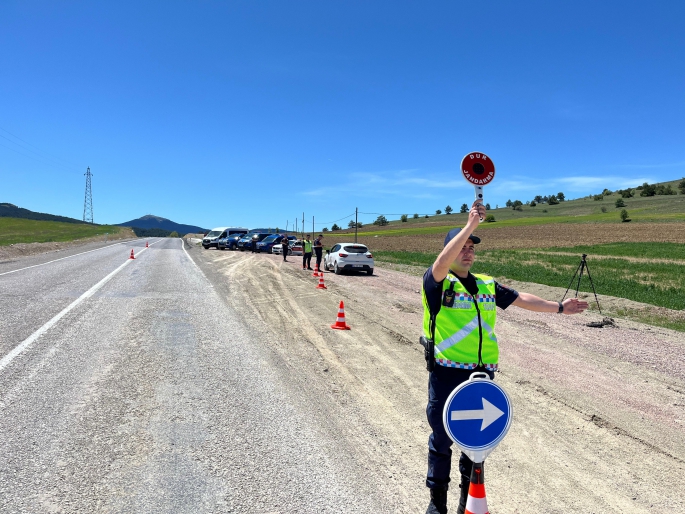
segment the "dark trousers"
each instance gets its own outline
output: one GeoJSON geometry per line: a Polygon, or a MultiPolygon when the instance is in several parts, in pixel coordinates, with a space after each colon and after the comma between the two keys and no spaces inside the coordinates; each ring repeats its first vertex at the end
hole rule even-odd
{"type": "MultiPolygon", "coordinates": [[[[450,481],[452,447],[453,443],[445,431],[442,418],[444,406],[449,395],[456,387],[465,381],[476,371],[485,371],[494,380],[494,373],[483,369],[471,370],[444,367],[436,364],[434,371],[429,374],[428,391],[428,403],[426,411],[429,424],[433,431],[428,440],[428,468],[426,484],[430,488],[447,488],[450,481]]],[[[467,482],[470,477],[473,463],[465,454],[461,453],[459,461],[459,471],[467,482]]]]}
{"type": "Polygon", "coordinates": [[[319,270],[319,271],[323,271],[321,266],[322,256],[322,249],[315,248],[316,258],[316,265],[319,270]]]}
{"type": "Polygon", "coordinates": [[[312,254],[311,252],[309,253],[304,253],[303,256],[303,268],[311,268],[311,264],[312,254]]]}

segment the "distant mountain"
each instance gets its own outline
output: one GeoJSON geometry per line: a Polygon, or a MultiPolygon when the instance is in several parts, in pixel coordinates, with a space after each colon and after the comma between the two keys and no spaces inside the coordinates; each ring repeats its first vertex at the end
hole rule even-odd
{"type": "Polygon", "coordinates": [[[52,221],[83,224],[84,221],[72,218],[36,212],[22,208],[10,203],[0,203],[0,217],[6,217],[19,218],[43,221],[52,221]]]}
{"type": "Polygon", "coordinates": [[[159,229],[170,232],[176,231],[180,235],[182,236],[189,233],[207,233],[209,230],[196,226],[179,224],[167,219],[158,216],[150,215],[145,215],[143,217],[119,224],[117,226],[135,227],[143,229],[159,229]]]}

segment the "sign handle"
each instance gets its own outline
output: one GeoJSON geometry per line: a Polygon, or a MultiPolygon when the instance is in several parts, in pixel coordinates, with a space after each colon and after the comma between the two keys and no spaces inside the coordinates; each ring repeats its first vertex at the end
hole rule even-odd
{"type": "MultiPolygon", "coordinates": [[[[483,186],[474,186],[475,192],[475,199],[478,200],[483,200],[483,186]]],[[[479,219],[481,223],[482,222],[484,221],[484,218],[480,217],[479,219]]]]}

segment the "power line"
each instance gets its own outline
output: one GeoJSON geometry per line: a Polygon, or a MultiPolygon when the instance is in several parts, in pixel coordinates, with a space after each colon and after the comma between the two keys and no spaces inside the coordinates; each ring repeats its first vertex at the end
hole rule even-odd
{"type": "MultiPolygon", "coordinates": [[[[64,162],[58,164],[63,165],[65,163],[71,167],[77,168],[77,166],[63,159],[43,150],[19,137],[12,133],[1,127],[0,129],[11,136],[28,145],[34,148],[39,152],[64,162]]],[[[3,137],[8,140],[16,144],[17,143],[4,136],[0,135],[0,137],[3,137]]],[[[26,149],[30,151],[32,150],[26,149]]]]}

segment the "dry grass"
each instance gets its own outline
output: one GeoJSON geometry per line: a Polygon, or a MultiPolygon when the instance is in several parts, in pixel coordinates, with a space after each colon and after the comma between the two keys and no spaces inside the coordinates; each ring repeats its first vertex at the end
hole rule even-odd
{"type": "MultiPolygon", "coordinates": [[[[621,242],[668,242],[685,244],[685,223],[681,222],[667,223],[642,223],[638,224],[622,223],[554,224],[510,227],[482,226],[474,232],[483,238],[478,250],[539,248],[558,247],[571,247],[579,245],[591,245],[621,242]]],[[[442,250],[445,234],[428,234],[424,235],[398,235],[360,236],[358,241],[368,246],[371,250],[424,252],[437,254],[442,250]]]]}

